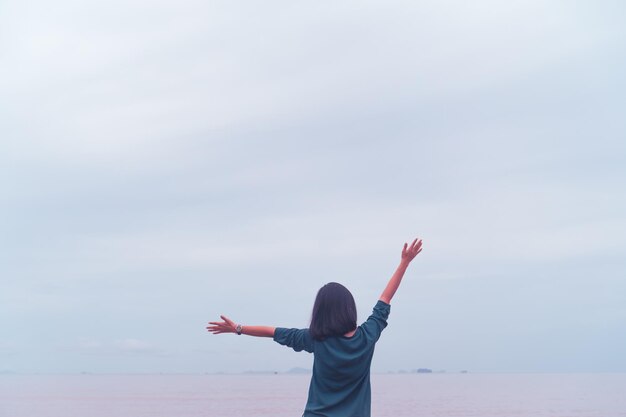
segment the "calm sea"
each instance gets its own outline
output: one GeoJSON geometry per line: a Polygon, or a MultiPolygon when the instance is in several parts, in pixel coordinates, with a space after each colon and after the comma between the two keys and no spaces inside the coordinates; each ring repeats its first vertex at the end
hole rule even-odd
{"type": "MultiPolygon", "coordinates": [[[[306,398],[309,375],[16,375],[1,375],[0,380],[0,417],[225,417],[229,416],[280,417],[300,417],[306,398]]],[[[372,401],[373,415],[380,417],[452,417],[456,416],[497,417],[540,417],[544,416],[567,417],[626,417],[626,374],[470,374],[412,374],[372,375],[372,401]]]]}

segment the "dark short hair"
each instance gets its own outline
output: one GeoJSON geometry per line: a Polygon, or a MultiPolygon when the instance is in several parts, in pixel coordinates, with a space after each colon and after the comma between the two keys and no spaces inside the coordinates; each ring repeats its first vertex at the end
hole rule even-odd
{"type": "Polygon", "coordinates": [[[329,337],[343,335],[355,329],[356,327],[357,313],[354,298],[348,289],[339,283],[332,282],[321,287],[317,294],[313,308],[309,330],[311,336],[317,340],[323,340],[329,337]]]}

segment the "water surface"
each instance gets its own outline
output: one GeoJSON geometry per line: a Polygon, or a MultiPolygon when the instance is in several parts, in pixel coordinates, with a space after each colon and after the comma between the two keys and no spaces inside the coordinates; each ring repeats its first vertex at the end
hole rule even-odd
{"type": "MultiPolygon", "coordinates": [[[[227,417],[231,416],[278,417],[301,416],[306,399],[309,375],[1,375],[0,380],[0,417],[227,417]]],[[[471,374],[410,374],[372,375],[372,416],[385,417],[421,416],[429,417],[626,417],[626,374],[471,374]]]]}

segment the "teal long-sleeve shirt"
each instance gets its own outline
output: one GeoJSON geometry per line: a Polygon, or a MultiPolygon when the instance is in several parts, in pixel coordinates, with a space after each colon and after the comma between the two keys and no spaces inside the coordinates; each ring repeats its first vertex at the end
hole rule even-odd
{"type": "Polygon", "coordinates": [[[321,416],[330,417],[371,417],[371,407],[370,368],[375,345],[387,323],[391,305],[379,300],[376,304],[371,315],[356,331],[352,337],[341,336],[331,337],[321,341],[311,338],[308,329],[275,328],[274,340],[278,343],[292,348],[296,351],[306,351],[314,354],[313,370],[309,390],[308,398],[303,417],[321,416]]]}

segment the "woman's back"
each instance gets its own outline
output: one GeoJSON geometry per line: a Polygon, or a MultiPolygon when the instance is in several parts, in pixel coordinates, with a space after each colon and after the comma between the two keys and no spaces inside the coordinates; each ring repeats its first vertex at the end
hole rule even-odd
{"type": "Polygon", "coordinates": [[[277,328],[274,337],[275,342],[291,347],[297,351],[305,350],[314,354],[313,372],[309,389],[308,399],[303,416],[315,415],[353,417],[364,417],[370,415],[371,394],[370,381],[370,367],[376,342],[379,338],[382,331],[387,325],[387,320],[390,310],[390,305],[378,300],[371,316],[356,331],[352,337],[341,336],[329,337],[323,340],[314,340],[307,329],[293,329],[277,328]]]}

